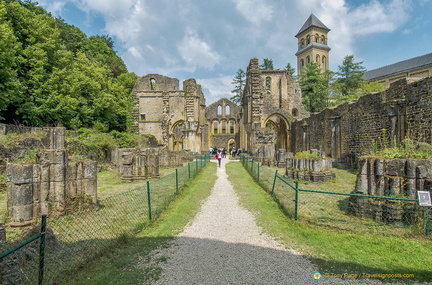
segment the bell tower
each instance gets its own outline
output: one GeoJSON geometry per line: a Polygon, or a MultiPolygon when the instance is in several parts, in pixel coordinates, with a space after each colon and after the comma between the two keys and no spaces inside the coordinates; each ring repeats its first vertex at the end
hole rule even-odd
{"type": "Polygon", "coordinates": [[[297,60],[297,74],[300,74],[301,70],[306,67],[307,64],[313,61],[318,63],[323,71],[329,69],[329,54],[330,48],[328,45],[327,35],[330,29],[325,26],[314,14],[311,14],[299,31],[295,37],[298,39],[298,51],[296,52],[297,60]]]}

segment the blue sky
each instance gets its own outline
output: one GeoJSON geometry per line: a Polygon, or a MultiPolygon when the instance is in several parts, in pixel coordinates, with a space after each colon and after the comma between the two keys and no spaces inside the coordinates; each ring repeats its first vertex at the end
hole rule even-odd
{"type": "Polygon", "coordinates": [[[263,58],[272,59],[275,68],[284,68],[288,62],[296,68],[297,39],[294,37],[312,12],[330,29],[328,43],[331,48],[330,55],[330,69],[335,72],[345,56],[354,54],[356,63],[363,61],[363,66],[369,70],[432,52],[432,0],[234,0],[66,0],[38,0],[39,4],[54,15],[61,17],[68,23],[78,27],[89,36],[97,34],[108,34],[113,38],[117,52],[122,57],[130,71],[142,76],[152,72],[177,78],[181,81],[193,77],[203,86],[207,106],[223,97],[230,98],[233,87],[231,82],[238,68],[245,70],[251,58],[256,57],[261,62],[263,58]]]}

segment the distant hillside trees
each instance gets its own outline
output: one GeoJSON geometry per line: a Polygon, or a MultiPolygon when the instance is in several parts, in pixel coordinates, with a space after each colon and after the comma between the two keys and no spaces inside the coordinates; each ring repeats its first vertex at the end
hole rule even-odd
{"type": "Polygon", "coordinates": [[[114,50],[112,39],[107,35],[87,37],[80,29],[66,23],[61,19],[56,19],[32,1],[10,1],[0,1],[0,122],[36,126],[64,126],[69,129],[84,127],[102,126],[107,130],[126,131],[132,123],[132,105],[131,90],[138,76],[133,73],[128,73],[124,63],[114,50]]]}

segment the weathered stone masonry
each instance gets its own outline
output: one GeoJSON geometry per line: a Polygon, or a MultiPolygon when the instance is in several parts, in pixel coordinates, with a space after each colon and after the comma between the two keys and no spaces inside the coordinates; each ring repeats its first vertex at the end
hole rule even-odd
{"type": "Polygon", "coordinates": [[[361,156],[369,154],[372,148],[372,143],[385,133],[393,144],[400,142],[407,136],[415,140],[428,143],[432,143],[432,78],[427,78],[420,81],[408,83],[405,79],[392,84],[390,89],[379,93],[364,95],[356,102],[348,102],[333,108],[328,108],[321,112],[313,114],[309,117],[292,123],[291,138],[291,148],[293,152],[314,149],[319,149],[348,167],[355,167],[357,159],[361,156]]]}

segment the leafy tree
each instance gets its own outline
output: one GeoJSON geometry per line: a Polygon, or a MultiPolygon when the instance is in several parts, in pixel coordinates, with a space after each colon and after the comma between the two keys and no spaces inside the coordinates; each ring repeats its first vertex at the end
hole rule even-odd
{"type": "Polygon", "coordinates": [[[242,104],[244,87],[245,83],[245,76],[246,76],[245,72],[241,69],[239,69],[236,74],[232,82],[230,83],[234,84],[235,89],[231,91],[231,92],[235,95],[231,97],[230,100],[237,104],[242,104]]]}
{"type": "Polygon", "coordinates": [[[328,78],[322,72],[320,67],[318,63],[314,62],[310,62],[301,72],[299,76],[299,80],[302,93],[302,102],[306,110],[310,112],[318,112],[324,109],[328,104],[328,78]]]}
{"type": "Polygon", "coordinates": [[[361,85],[364,81],[363,77],[365,70],[363,66],[360,65],[364,62],[354,62],[354,56],[350,55],[345,57],[341,65],[338,66],[339,70],[336,74],[337,76],[336,83],[337,81],[337,88],[342,96],[347,96],[355,93],[356,91],[361,85]]]}
{"type": "MultiPolygon", "coordinates": [[[[6,11],[4,3],[0,2],[0,95],[0,119],[4,119],[2,116],[2,111],[4,112],[3,115],[7,115],[7,109],[14,104],[16,100],[20,100],[22,93],[21,85],[17,77],[17,71],[16,69],[20,61],[19,54],[21,48],[21,44],[17,40],[10,22],[6,21],[6,11]]],[[[7,116],[11,117],[11,113],[7,116]]]]}
{"type": "Polygon", "coordinates": [[[283,69],[287,71],[292,75],[295,73],[295,68],[292,67],[290,63],[287,63],[286,67],[283,69]]]}
{"type": "Polygon", "coordinates": [[[265,58],[264,60],[263,58],[263,64],[258,67],[262,70],[272,70],[274,69],[273,64],[273,60],[265,58]]]}

